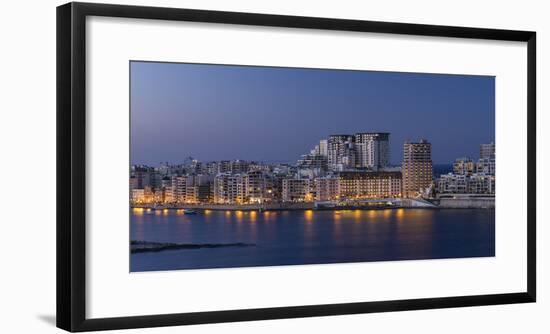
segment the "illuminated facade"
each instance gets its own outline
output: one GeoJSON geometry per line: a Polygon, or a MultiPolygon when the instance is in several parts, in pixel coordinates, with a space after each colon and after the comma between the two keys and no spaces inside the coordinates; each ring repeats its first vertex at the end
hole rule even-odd
{"type": "Polygon", "coordinates": [[[245,196],[246,202],[251,203],[262,203],[266,199],[267,191],[267,181],[264,172],[260,171],[254,171],[248,173],[244,175],[244,180],[245,196]]]}
{"type": "Polygon", "coordinates": [[[339,198],[339,179],[336,177],[324,177],[320,178],[315,178],[315,199],[319,201],[326,201],[335,200],[339,198]]]}
{"type": "Polygon", "coordinates": [[[214,203],[221,204],[240,204],[245,203],[246,194],[245,191],[245,184],[244,180],[243,175],[239,174],[222,173],[217,175],[214,179],[214,185],[213,189],[214,195],[214,203]]]}
{"type": "Polygon", "coordinates": [[[314,148],[295,163],[270,163],[240,160],[226,160],[203,163],[190,157],[185,164],[174,165],[162,164],[159,168],[139,165],[130,167],[129,190],[130,202],[134,205],[166,204],[171,205],[216,204],[236,205],[281,202],[343,201],[349,200],[406,197],[434,197],[437,193],[476,194],[495,194],[495,172],[494,143],[480,145],[480,159],[476,161],[469,158],[457,158],[453,164],[453,173],[441,176],[434,183],[431,155],[431,144],[425,140],[416,143],[406,142],[403,147],[403,162],[401,167],[389,165],[389,133],[364,132],[353,135],[332,135],[320,141],[314,148]]]}
{"type": "Polygon", "coordinates": [[[340,198],[357,199],[380,198],[390,198],[401,197],[402,193],[402,177],[400,172],[375,172],[355,171],[353,172],[341,172],[338,176],[338,193],[340,198]]]}
{"type": "Polygon", "coordinates": [[[406,197],[415,197],[425,192],[432,185],[433,175],[433,171],[431,155],[431,144],[424,139],[417,143],[405,142],[403,152],[402,174],[403,182],[403,195],[406,197]]]}
{"type": "Polygon", "coordinates": [[[312,180],[308,179],[282,179],[282,202],[310,202],[314,200],[313,191],[313,184],[312,180]]]}
{"type": "Polygon", "coordinates": [[[130,193],[130,201],[137,204],[145,203],[145,189],[132,189],[130,193]]]}
{"type": "Polygon", "coordinates": [[[462,158],[457,158],[453,164],[453,171],[455,174],[466,175],[470,175],[476,172],[476,163],[470,158],[464,157],[462,158]]]}

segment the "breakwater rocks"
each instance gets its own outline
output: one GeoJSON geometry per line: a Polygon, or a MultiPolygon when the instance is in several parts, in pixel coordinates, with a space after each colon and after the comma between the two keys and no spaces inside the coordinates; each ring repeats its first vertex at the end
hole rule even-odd
{"type": "Polygon", "coordinates": [[[130,243],[131,254],[132,253],[157,252],[169,250],[197,249],[204,248],[212,248],[235,247],[252,247],[256,246],[255,244],[241,243],[237,243],[203,244],[187,244],[169,243],[153,242],[132,240],[130,243]]]}

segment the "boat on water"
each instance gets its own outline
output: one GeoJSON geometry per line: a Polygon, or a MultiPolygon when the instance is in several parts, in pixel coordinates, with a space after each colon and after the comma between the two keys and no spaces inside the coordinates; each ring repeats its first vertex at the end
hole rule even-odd
{"type": "Polygon", "coordinates": [[[198,213],[194,210],[190,209],[185,209],[183,210],[184,214],[196,214],[198,213]]]}

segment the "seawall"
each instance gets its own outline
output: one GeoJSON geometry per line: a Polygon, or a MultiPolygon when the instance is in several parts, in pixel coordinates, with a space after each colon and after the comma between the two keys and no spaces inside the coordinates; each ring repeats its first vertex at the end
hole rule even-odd
{"type": "Polygon", "coordinates": [[[314,208],[314,202],[300,203],[284,202],[286,203],[275,203],[253,204],[232,205],[228,204],[187,204],[169,205],[161,206],[147,205],[133,206],[136,207],[164,209],[164,208],[173,209],[182,209],[205,210],[238,210],[242,211],[263,210],[277,211],[278,210],[306,210],[314,208]]]}
{"type": "MultiPolygon", "coordinates": [[[[358,209],[402,208],[429,208],[436,209],[440,208],[491,209],[495,209],[495,201],[494,197],[477,197],[461,196],[457,196],[440,198],[428,201],[423,199],[393,199],[393,205],[373,206],[366,207],[364,206],[352,206],[354,205],[321,208],[323,207],[316,208],[327,210],[358,209]]],[[[171,209],[213,210],[249,211],[266,210],[272,211],[293,210],[303,210],[316,209],[314,202],[300,202],[298,203],[288,202],[282,203],[246,204],[239,205],[223,204],[194,204],[160,205],[147,204],[139,205],[134,205],[131,207],[140,208],[171,209]]]]}
{"type": "Polygon", "coordinates": [[[456,198],[443,198],[439,199],[439,203],[438,207],[443,208],[454,208],[477,209],[495,209],[495,197],[484,197],[466,198],[462,198],[458,197],[456,198]]]}

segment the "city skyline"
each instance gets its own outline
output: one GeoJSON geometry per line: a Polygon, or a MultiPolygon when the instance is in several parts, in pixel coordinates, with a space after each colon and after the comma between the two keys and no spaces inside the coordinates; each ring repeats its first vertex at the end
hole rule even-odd
{"type": "Polygon", "coordinates": [[[314,203],[315,208],[326,206],[361,207],[372,205],[402,205],[400,198],[422,198],[432,200],[451,194],[495,196],[495,155],[496,147],[494,143],[483,143],[479,145],[479,159],[459,157],[453,162],[452,171],[435,177],[431,154],[431,143],[423,139],[417,142],[405,142],[403,149],[403,164],[397,168],[388,165],[387,150],[388,133],[360,133],[353,135],[332,135],[327,140],[323,140],[293,165],[269,164],[240,160],[217,161],[205,163],[194,159],[184,165],[132,166],[130,177],[130,204],[139,206],[144,205],[232,205],[232,209],[239,208],[243,205],[256,205],[256,209],[264,208],[264,204],[314,203]]]}
{"type": "Polygon", "coordinates": [[[434,164],[449,164],[460,156],[475,156],[479,151],[479,143],[494,142],[494,77],[384,72],[352,71],[192,64],[131,62],[131,164],[157,165],[161,162],[182,163],[189,156],[202,161],[232,160],[237,159],[268,162],[295,162],[321,140],[332,134],[371,132],[391,132],[389,141],[390,165],[401,165],[404,140],[428,139],[433,145],[432,154],[434,164]]]}

